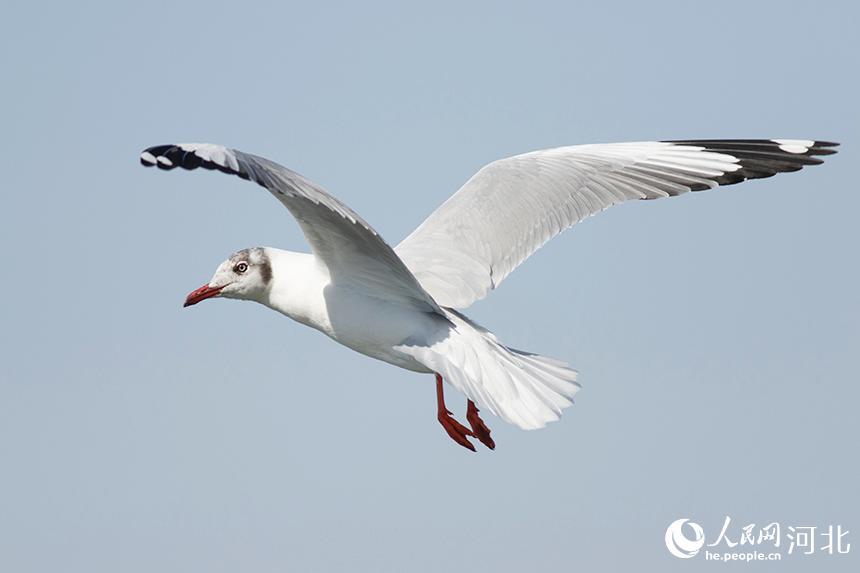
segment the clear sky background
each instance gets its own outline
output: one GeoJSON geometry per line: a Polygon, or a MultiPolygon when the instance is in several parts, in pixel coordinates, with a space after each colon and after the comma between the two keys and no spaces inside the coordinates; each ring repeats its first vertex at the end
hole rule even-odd
{"type": "MultiPolygon", "coordinates": [[[[842,525],[851,531],[849,556],[792,556],[777,564],[711,565],[716,569],[857,571],[860,551],[858,318],[860,311],[858,260],[858,11],[856,2],[557,3],[435,2],[408,8],[399,3],[8,3],[0,20],[2,216],[0,438],[0,572],[489,571],[700,570],[710,563],[672,558],[663,543],[665,528],[674,519],[690,517],[713,539],[728,514],[736,537],[741,524],[842,525]],[[258,305],[221,300],[181,309],[185,294],[208,280],[218,263],[237,249],[262,244],[305,251],[305,242],[290,215],[260,188],[216,173],[161,172],[140,168],[137,154],[149,144],[213,141],[272,158],[322,184],[396,243],[481,166],[497,157],[575,143],[723,137],[814,138],[842,141],[840,152],[820,167],[705,193],[613,208],[554,240],[467,313],[511,345],[568,361],[579,370],[584,388],[561,422],[537,432],[523,432],[487,414],[499,448],[471,453],[451,442],[436,421],[433,379],[365,358],[258,305]]],[[[449,390],[449,403],[462,418],[466,400],[449,390]]]]}

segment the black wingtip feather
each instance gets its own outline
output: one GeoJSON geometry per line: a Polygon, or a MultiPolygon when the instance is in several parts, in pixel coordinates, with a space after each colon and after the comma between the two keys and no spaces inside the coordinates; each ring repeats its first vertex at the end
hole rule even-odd
{"type": "Polygon", "coordinates": [[[666,143],[703,147],[714,152],[721,149],[744,149],[750,151],[775,152],[797,156],[822,155],[828,155],[838,152],[832,147],[839,147],[839,143],[835,142],[812,140],[776,140],[754,139],[705,139],[701,140],[667,140],[666,143]],[[812,145],[803,153],[791,153],[780,149],[780,141],[811,141],[812,145]]]}
{"type": "Polygon", "coordinates": [[[771,177],[777,173],[797,171],[808,165],[818,165],[824,161],[819,156],[834,154],[839,143],[834,142],[803,140],[773,140],[755,139],[713,140],[672,140],[663,142],[675,145],[697,147],[706,152],[718,153],[734,157],[741,168],[712,179],[720,185],[732,185],[746,180],[771,177]]]}
{"type": "Polygon", "coordinates": [[[203,160],[193,152],[184,151],[181,157],[180,166],[185,169],[192,170],[202,166],[203,160]]]}
{"type": "Polygon", "coordinates": [[[237,175],[242,175],[234,170],[205,159],[193,151],[186,150],[178,145],[159,145],[150,147],[144,150],[141,155],[141,163],[147,167],[156,166],[165,170],[169,170],[179,167],[189,170],[200,168],[211,170],[216,169],[225,173],[237,175]],[[144,157],[148,154],[154,158],[154,162],[147,161],[144,157]],[[165,164],[164,160],[170,162],[165,164]]]}
{"type": "MultiPolygon", "coordinates": [[[[200,155],[194,150],[187,150],[178,145],[160,145],[147,148],[141,153],[140,163],[146,167],[157,167],[164,170],[169,170],[179,167],[189,170],[200,168],[208,170],[217,170],[228,174],[235,175],[245,180],[252,180],[251,175],[240,168],[239,170],[211,161],[200,155]],[[165,159],[170,164],[164,164],[165,159]]],[[[260,185],[268,188],[264,181],[254,180],[260,185]]]]}

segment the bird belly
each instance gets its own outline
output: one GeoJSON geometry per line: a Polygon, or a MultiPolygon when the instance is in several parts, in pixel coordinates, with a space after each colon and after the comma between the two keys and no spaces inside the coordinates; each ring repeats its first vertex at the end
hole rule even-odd
{"type": "Polygon", "coordinates": [[[394,348],[412,341],[426,340],[448,324],[445,318],[437,314],[398,304],[363,293],[350,288],[329,283],[318,285],[304,284],[289,284],[289,289],[281,288],[273,290],[268,299],[261,301],[265,305],[299,322],[322,332],[337,342],[357,352],[408,370],[419,372],[432,372],[414,357],[394,348]]]}
{"type": "Polygon", "coordinates": [[[407,341],[423,339],[427,334],[438,330],[440,321],[444,321],[443,317],[437,315],[399,306],[357,293],[346,292],[335,296],[327,296],[327,324],[321,330],[337,342],[360,353],[411,371],[428,373],[432,371],[411,356],[394,349],[407,341]]]}

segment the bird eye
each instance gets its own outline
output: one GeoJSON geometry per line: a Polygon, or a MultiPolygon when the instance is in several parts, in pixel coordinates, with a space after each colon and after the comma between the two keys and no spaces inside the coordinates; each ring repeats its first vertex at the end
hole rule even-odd
{"type": "Polygon", "coordinates": [[[247,271],[249,265],[245,262],[243,261],[236,264],[233,269],[236,273],[241,274],[247,271]]]}

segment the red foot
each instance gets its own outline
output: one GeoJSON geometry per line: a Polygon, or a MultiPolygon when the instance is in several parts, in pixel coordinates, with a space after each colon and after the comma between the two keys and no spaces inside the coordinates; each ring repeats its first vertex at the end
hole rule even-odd
{"type": "Polygon", "coordinates": [[[478,409],[472,400],[468,400],[467,411],[466,417],[472,429],[472,435],[479,439],[487,447],[492,450],[496,447],[494,441],[490,436],[491,430],[485,425],[484,421],[480,418],[478,409]]]}
{"type": "Polygon", "coordinates": [[[466,436],[473,436],[473,433],[467,428],[450,416],[450,412],[446,411],[446,413],[439,413],[437,417],[439,421],[445,430],[452,439],[462,446],[472,451],[476,451],[474,445],[468,440],[466,436]]]}
{"type": "Polygon", "coordinates": [[[445,406],[444,402],[443,387],[443,381],[440,375],[436,373],[437,407],[437,419],[451,438],[460,445],[472,451],[476,451],[474,446],[467,438],[467,436],[474,436],[473,432],[455,420],[445,406]]]}

